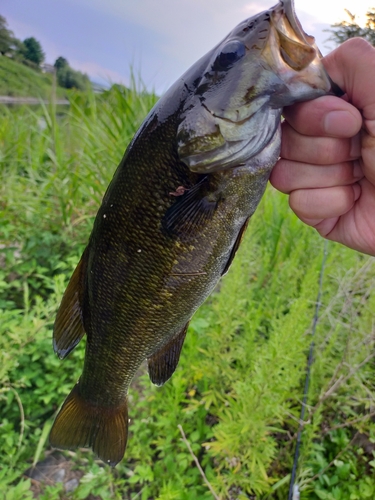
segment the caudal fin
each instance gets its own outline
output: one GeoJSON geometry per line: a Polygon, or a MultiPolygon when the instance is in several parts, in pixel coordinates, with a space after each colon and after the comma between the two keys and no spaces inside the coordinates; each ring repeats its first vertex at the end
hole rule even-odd
{"type": "Polygon", "coordinates": [[[91,447],[96,455],[106,463],[115,466],[123,458],[127,442],[128,422],[127,401],[115,408],[109,408],[94,405],[84,400],[80,394],[79,381],[66,399],[54,422],[50,434],[50,443],[53,447],[63,449],[75,449],[79,447],[91,447]]]}

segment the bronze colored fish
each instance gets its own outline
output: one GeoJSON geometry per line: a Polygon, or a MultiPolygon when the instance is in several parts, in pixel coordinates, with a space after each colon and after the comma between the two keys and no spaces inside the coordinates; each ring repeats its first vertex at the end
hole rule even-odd
{"type": "Polygon", "coordinates": [[[54,327],[54,350],[63,359],[87,333],[85,361],[82,376],[65,401],[49,435],[52,446],[62,448],[90,447],[105,462],[114,465],[122,459],[126,447],[128,427],[127,394],[132,378],[143,361],[147,359],[150,378],[157,386],[165,383],[176,369],[190,318],[212,291],[220,278],[228,269],[239,245],[249,219],[257,207],[280,151],[280,119],[283,106],[333,93],[331,82],[320,61],[321,56],[312,37],[305,34],[295,16],[291,0],[286,0],[238,25],[227,37],[189,69],[156,104],[132,140],[109,186],[97,215],[89,242],[63,296],[54,327]]]}

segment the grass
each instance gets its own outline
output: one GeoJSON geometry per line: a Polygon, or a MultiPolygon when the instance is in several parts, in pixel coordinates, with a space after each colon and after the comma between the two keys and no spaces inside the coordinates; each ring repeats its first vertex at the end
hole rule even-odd
{"type": "MultiPolygon", "coordinates": [[[[58,407],[80,374],[84,352],[82,344],[63,362],[52,353],[51,336],[53,321],[62,293],[85,245],[101,198],[129,140],[157,98],[144,92],[115,87],[101,96],[72,95],[69,113],[57,119],[54,108],[42,108],[37,112],[25,107],[0,110],[1,187],[0,220],[2,231],[0,267],[0,450],[2,461],[0,488],[7,500],[34,498],[63,499],[104,498],[177,500],[210,499],[214,498],[194,461],[193,452],[218,499],[286,499],[299,420],[306,365],[323,255],[323,241],[290,212],[286,197],[269,188],[253,218],[230,272],[192,320],[177,371],[163,388],[151,386],[144,366],[139,372],[129,395],[130,439],[125,459],[113,470],[95,461],[90,451],[66,452],[55,459],[80,480],[78,488],[67,494],[62,483],[32,480],[23,474],[30,466],[52,456],[46,437],[58,407]],[[191,448],[191,452],[182,438],[180,425],[191,448]]],[[[374,460],[374,359],[375,260],[330,242],[323,283],[322,305],[315,340],[315,354],[297,478],[303,500],[371,499],[375,497],[374,460]]]]}
{"type": "MultiPolygon", "coordinates": [[[[50,99],[52,90],[52,74],[42,73],[4,56],[0,56],[0,96],[23,97],[33,97],[37,98],[50,99]]],[[[58,98],[65,98],[67,94],[67,90],[57,87],[56,94],[58,98]]]]}

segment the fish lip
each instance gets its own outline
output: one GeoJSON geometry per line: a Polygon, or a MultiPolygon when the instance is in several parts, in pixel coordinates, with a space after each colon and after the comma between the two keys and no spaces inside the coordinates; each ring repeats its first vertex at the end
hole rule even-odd
{"type": "MultiPolygon", "coordinates": [[[[315,38],[305,32],[295,12],[294,4],[294,0],[281,0],[280,2],[283,6],[284,12],[286,17],[295,33],[300,39],[303,42],[313,47],[321,59],[323,57],[320,51],[315,43],[315,38]]],[[[338,97],[342,97],[345,93],[332,79],[326,71],[326,74],[331,86],[330,93],[338,97]]]]}
{"type": "MultiPolygon", "coordinates": [[[[283,25],[283,13],[289,23],[295,35],[299,40],[301,42],[315,49],[316,53],[321,60],[323,57],[315,42],[315,38],[305,32],[296,14],[294,6],[294,0],[280,0],[279,3],[272,8],[272,12],[280,14],[280,18],[276,21],[275,26],[276,29],[280,29],[280,31],[284,32],[283,25]]],[[[341,98],[345,93],[332,79],[326,71],[326,75],[331,87],[328,93],[341,98]]],[[[291,35],[288,32],[284,35],[291,35]]]]}
{"type": "Polygon", "coordinates": [[[339,85],[335,83],[329,75],[327,72],[327,76],[329,81],[331,85],[331,95],[333,95],[337,97],[342,97],[345,93],[339,86],[339,85]]]}
{"type": "MultiPolygon", "coordinates": [[[[271,10],[276,13],[278,11],[282,14],[284,14],[297,38],[299,38],[299,41],[310,46],[313,46],[318,53],[321,58],[322,56],[319,50],[315,44],[315,38],[307,34],[303,29],[301,24],[296,15],[294,5],[294,0],[280,0],[278,4],[271,10]]],[[[281,15],[279,20],[276,24],[282,25],[283,15],[281,15]]]]}

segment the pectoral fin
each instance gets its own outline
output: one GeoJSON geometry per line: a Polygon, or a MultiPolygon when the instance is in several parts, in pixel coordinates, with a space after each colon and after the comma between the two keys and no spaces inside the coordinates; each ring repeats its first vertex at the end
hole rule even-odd
{"type": "Polygon", "coordinates": [[[173,374],[178,364],[181,351],[188,327],[188,322],[178,335],[172,338],[172,340],[148,359],[148,368],[150,379],[155,385],[160,386],[164,384],[173,374]]]}
{"type": "Polygon", "coordinates": [[[174,204],[167,210],[163,220],[163,226],[168,232],[176,235],[182,238],[195,234],[200,228],[205,226],[207,221],[211,219],[217,206],[218,201],[213,194],[208,195],[208,181],[206,175],[201,181],[191,188],[186,190],[182,195],[176,197],[174,204]]]}
{"type": "Polygon", "coordinates": [[[71,278],[64,294],[55,320],[53,336],[53,344],[54,350],[58,355],[62,359],[68,355],[75,347],[79,342],[85,333],[82,317],[82,302],[84,287],[84,276],[86,268],[86,261],[87,251],[85,251],[71,278]]]}

